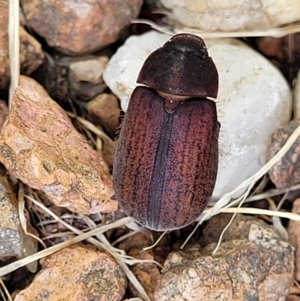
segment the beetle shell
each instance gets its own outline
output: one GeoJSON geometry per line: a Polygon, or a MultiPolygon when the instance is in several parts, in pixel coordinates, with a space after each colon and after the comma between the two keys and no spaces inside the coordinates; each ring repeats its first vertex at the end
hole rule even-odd
{"type": "MultiPolygon", "coordinates": [[[[204,96],[216,95],[218,87],[218,78],[215,66],[207,54],[204,43],[200,38],[183,34],[174,37],[161,48],[154,52],[147,60],[141,70],[139,80],[150,87],[139,86],[133,91],[121,130],[115,156],[113,173],[115,193],[121,207],[126,214],[132,217],[147,228],[158,231],[173,230],[190,224],[199,216],[204,209],[212,194],[216,180],[218,161],[218,142],[219,126],[215,103],[204,96]],[[205,74],[216,74],[211,83],[212,87],[194,87],[191,91],[185,86],[181,86],[187,82],[177,70],[183,70],[186,77],[188,73],[201,78],[205,74]],[[161,61],[160,72],[156,60],[152,63],[158,67],[151,70],[151,60],[156,57],[156,52],[162,59],[169,50],[165,51],[166,44],[174,52],[171,56],[172,60],[166,60],[167,66],[161,61]],[[200,75],[192,70],[198,70],[190,60],[194,58],[204,69],[200,75]],[[158,78],[151,78],[146,75],[150,72],[158,78]],[[189,70],[185,70],[184,66],[177,66],[181,63],[186,65],[189,70]],[[169,74],[161,78],[162,73],[169,74]],[[176,58],[176,53],[182,60],[176,58]],[[198,57],[202,58],[199,63],[198,57]],[[180,84],[179,78],[183,80],[180,84]]],[[[200,79],[191,79],[194,84],[200,79]]],[[[205,85],[209,84],[204,80],[205,85]]]]}
{"type": "Polygon", "coordinates": [[[218,73],[214,63],[208,55],[206,47],[202,39],[196,36],[189,34],[178,34],[169,40],[163,47],[156,50],[146,59],[138,77],[137,82],[148,86],[154,89],[168,94],[180,96],[199,97],[203,98],[208,97],[216,98],[218,91],[218,73]]]}

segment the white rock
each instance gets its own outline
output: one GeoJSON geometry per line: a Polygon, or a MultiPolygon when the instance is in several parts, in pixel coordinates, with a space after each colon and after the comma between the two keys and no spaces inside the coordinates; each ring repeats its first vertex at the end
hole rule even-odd
{"type": "Polygon", "coordinates": [[[248,29],[260,29],[270,27],[274,27],[300,20],[300,0],[250,0],[226,0],[222,1],[216,0],[161,0],[161,3],[167,8],[171,10],[175,20],[186,26],[198,28],[207,31],[238,31],[248,29]]]}
{"type": "MultiPolygon", "coordinates": [[[[231,191],[265,164],[266,152],[270,136],[279,125],[285,124],[290,120],[292,104],[291,92],[287,83],[281,74],[272,64],[259,54],[243,43],[234,39],[224,39],[222,40],[205,40],[209,54],[213,58],[219,73],[219,94],[217,100],[218,111],[221,124],[219,169],[217,182],[213,197],[218,198],[224,193],[231,191]]],[[[121,100],[122,109],[126,111],[132,90],[136,86],[135,82],[143,62],[150,53],[162,45],[168,40],[169,36],[152,31],[140,36],[131,36],[110,60],[104,74],[104,80],[110,88],[121,100]]]]}
{"type": "Polygon", "coordinates": [[[71,61],[70,68],[74,75],[74,79],[78,82],[82,81],[91,83],[92,84],[99,84],[103,82],[102,77],[103,72],[106,66],[108,61],[108,57],[106,56],[97,56],[93,55],[85,57],[75,58],[71,61]]]}

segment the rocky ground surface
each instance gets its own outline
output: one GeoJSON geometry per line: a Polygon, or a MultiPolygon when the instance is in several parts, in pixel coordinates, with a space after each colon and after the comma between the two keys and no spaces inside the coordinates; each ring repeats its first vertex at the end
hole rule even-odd
{"type": "MultiPolygon", "coordinates": [[[[242,206],[243,214],[225,213],[213,216],[199,226],[190,239],[186,241],[196,224],[162,234],[143,227],[123,214],[114,195],[112,172],[114,156],[120,130],[137,77],[145,59],[170,38],[169,32],[187,31],[188,27],[204,31],[206,46],[219,72],[219,93],[217,99],[217,109],[221,125],[219,163],[216,186],[209,207],[256,173],[279,152],[299,125],[300,89],[300,31],[277,38],[268,36],[258,37],[256,33],[280,26],[296,26],[300,20],[300,3],[295,0],[282,8],[279,2],[248,7],[247,1],[238,7],[229,4],[218,7],[209,0],[205,1],[130,1],[85,1],[20,0],[20,81],[9,105],[8,92],[11,73],[8,46],[8,29],[9,12],[7,0],[0,0],[0,223],[1,296],[3,300],[27,301],[106,300],[246,300],[275,301],[285,297],[288,301],[300,300],[299,210],[300,192],[300,137],[252,188],[251,193],[242,206]],[[206,32],[232,33],[239,29],[236,38],[209,38],[206,32]],[[138,17],[156,23],[160,31],[143,24],[133,24],[138,17]],[[278,211],[278,216],[270,217],[267,210],[278,211]]],[[[243,196],[248,187],[235,190],[234,199],[243,196]]]]}

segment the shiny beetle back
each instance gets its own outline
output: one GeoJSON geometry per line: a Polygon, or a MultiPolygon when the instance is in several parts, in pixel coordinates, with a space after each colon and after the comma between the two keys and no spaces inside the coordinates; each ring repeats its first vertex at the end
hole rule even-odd
{"type": "Polygon", "coordinates": [[[215,103],[205,97],[216,97],[218,89],[218,74],[215,66],[208,54],[203,40],[193,35],[187,34],[181,34],[173,37],[161,48],[152,53],[145,62],[138,77],[138,82],[147,86],[139,86],[133,91],[127,112],[122,127],[116,151],[113,174],[115,191],[116,196],[124,212],[146,227],[158,231],[171,230],[183,227],[193,222],[203,211],[212,194],[216,180],[218,161],[218,142],[219,126],[215,103]]]}

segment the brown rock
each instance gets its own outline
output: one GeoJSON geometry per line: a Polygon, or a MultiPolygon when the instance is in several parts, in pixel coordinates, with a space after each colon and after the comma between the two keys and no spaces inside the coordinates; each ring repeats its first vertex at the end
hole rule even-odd
{"type": "Polygon", "coordinates": [[[102,154],[105,161],[109,167],[110,168],[112,168],[114,160],[114,155],[117,144],[117,140],[109,142],[104,142],[103,145],[102,154]]]}
{"type": "Polygon", "coordinates": [[[126,0],[112,1],[100,0],[88,1],[84,0],[80,1],[33,0],[22,0],[21,4],[27,20],[27,25],[46,40],[49,45],[68,55],[79,55],[90,54],[114,42],[118,39],[120,31],[126,26],[130,24],[132,18],[137,17],[143,1],[141,0],[126,0]]]}
{"type": "Polygon", "coordinates": [[[261,37],[263,38],[258,38],[255,40],[258,48],[262,53],[269,57],[277,59],[276,60],[276,61],[281,62],[283,61],[285,57],[284,50],[282,47],[283,38],[265,37],[261,37]]]}
{"type": "Polygon", "coordinates": [[[266,225],[263,227],[254,223],[249,227],[248,239],[239,239],[223,242],[216,255],[212,256],[212,252],[216,246],[216,243],[210,244],[198,253],[198,257],[195,258],[195,251],[192,255],[181,251],[171,253],[165,263],[162,271],[162,275],[158,282],[155,292],[155,300],[163,301],[188,300],[199,301],[222,300],[243,300],[276,301],[281,297],[287,296],[293,283],[294,255],[293,248],[277,236],[272,227],[266,225]]]}
{"type": "MultiPolygon", "coordinates": [[[[157,281],[160,275],[159,268],[157,264],[153,263],[139,263],[132,266],[131,269],[134,274],[137,278],[147,293],[147,294],[151,300],[154,300],[154,292],[157,281]]],[[[146,260],[155,260],[153,252],[155,252],[153,249],[144,251],[143,248],[153,244],[149,236],[145,234],[141,233],[137,233],[122,243],[119,247],[125,250],[127,254],[137,259],[146,260]]],[[[134,296],[139,296],[139,293],[133,285],[129,282],[129,289],[133,297],[134,296]]]]}
{"type": "MultiPolygon", "coordinates": [[[[41,46],[34,38],[25,31],[23,27],[20,27],[20,54],[21,74],[29,75],[40,66],[44,59],[44,55],[42,51],[41,46]]],[[[8,47],[8,6],[6,1],[0,1],[0,61],[0,89],[7,89],[10,77],[10,67],[8,47]]]]}
{"type": "MultiPolygon", "coordinates": [[[[214,242],[218,242],[220,236],[222,232],[229,222],[232,216],[231,214],[218,214],[217,216],[213,216],[206,224],[203,229],[203,234],[200,239],[200,245],[205,246],[214,242]]],[[[225,232],[223,236],[223,241],[228,241],[238,239],[248,239],[249,230],[254,221],[253,216],[248,216],[237,214],[231,224],[229,228],[225,232]]],[[[255,225],[265,226],[265,222],[259,219],[255,219],[255,225]]]]}
{"type": "Polygon", "coordinates": [[[87,104],[87,109],[89,113],[95,120],[98,124],[104,127],[106,131],[110,133],[113,137],[116,133],[116,131],[119,126],[120,122],[120,114],[121,112],[118,99],[115,95],[103,93],[97,96],[87,104]]]}
{"type": "Polygon", "coordinates": [[[297,33],[288,35],[281,38],[267,37],[257,38],[256,41],[257,46],[260,51],[279,68],[287,78],[291,81],[295,78],[298,71],[300,67],[300,34],[298,31],[297,33]]]}
{"type": "MultiPolygon", "coordinates": [[[[282,189],[290,187],[295,184],[300,182],[300,139],[297,139],[288,152],[269,170],[269,174],[270,178],[275,185],[278,189],[282,189]]],[[[289,124],[279,127],[276,131],[271,138],[271,142],[267,154],[267,160],[270,160],[282,147],[286,142],[295,129],[299,126],[300,120],[292,120],[289,124]]]]}
{"type": "Polygon", "coordinates": [[[42,260],[42,270],[36,276],[30,286],[17,294],[14,301],[28,301],[39,300],[56,301],[60,300],[77,301],[86,301],[90,300],[97,301],[106,301],[104,300],[115,301],[122,300],[127,284],[125,276],[121,269],[109,255],[91,247],[85,246],[75,246],[71,248],[66,248],[42,260]]]}
{"type": "Polygon", "coordinates": [[[65,207],[72,211],[84,214],[115,211],[117,207],[117,202],[110,199],[113,193],[112,182],[107,166],[100,156],[75,129],[68,117],[61,107],[51,99],[43,88],[32,79],[21,76],[19,85],[12,100],[12,108],[6,120],[0,133],[0,160],[12,175],[19,179],[34,189],[43,190],[55,205],[65,207]]]}
{"type": "MultiPolygon", "coordinates": [[[[291,220],[290,219],[287,230],[288,231],[289,239],[290,242],[296,250],[296,259],[295,266],[296,268],[295,273],[295,277],[298,282],[300,279],[300,226],[299,222],[291,220]]],[[[296,199],[293,203],[293,207],[292,212],[296,214],[300,214],[300,199],[296,199]]]]}
{"type": "MultiPolygon", "coordinates": [[[[157,281],[159,278],[160,274],[158,265],[154,263],[139,263],[132,266],[132,271],[142,285],[150,299],[154,301],[154,292],[156,285],[157,281]]],[[[150,250],[146,251],[141,250],[137,248],[130,249],[129,255],[137,259],[146,260],[154,260],[153,251],[150,250]]],[[[139,293],[131,283],[129,283],[129,289],[133,296],[139,296],[139,293]]]]}

